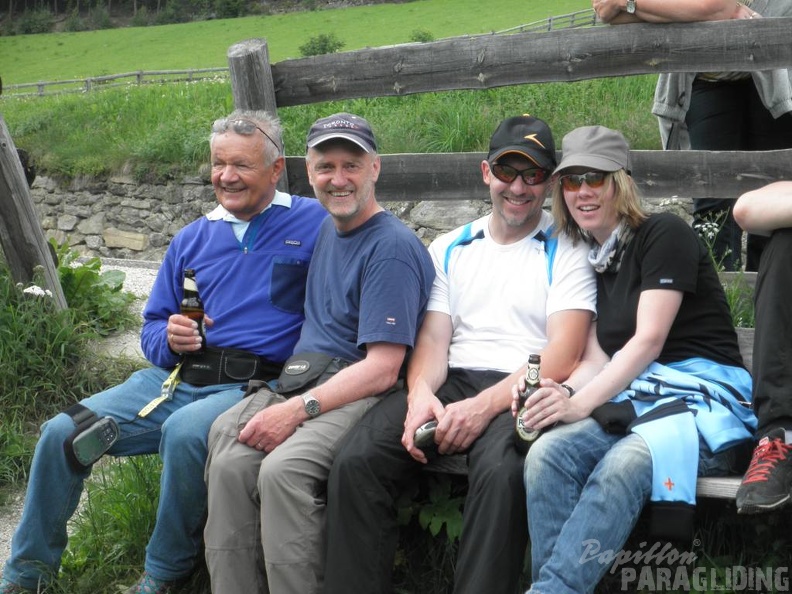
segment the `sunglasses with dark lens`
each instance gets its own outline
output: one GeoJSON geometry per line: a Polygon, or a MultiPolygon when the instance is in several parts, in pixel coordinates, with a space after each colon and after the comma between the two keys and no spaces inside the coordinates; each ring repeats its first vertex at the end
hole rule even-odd
{"type": "Polygon", "coordinates": [[[249,136],[255,133],[255,129],[259,131],[277,147],[279,154],[281,150],[279,145],[272,137],[253,121],[246,119],[234,119],[222,118],[217,120],[213,123],[212,130],[215,133],[224,133],[230,128],[236,133],[245,136],[249,136]]]}
{"type": "Polygon", "coordinates": [[[530,168],[519,170],[508,165],[497,163],[491,164],[491,170],[494,176],[499,180],[505,183],[512,183],[519,175],[525,184],[530,186],[540,184],[547,180],[551,173],[549,170],[538,168],[530,168]]]}
{"type": "Polygon", "coordinates": [[[579,190],[583,183],[584,182],[591,188],[597,189],[603,185],[609,174],[607,172],[595,171],[590,171],[583,174],[567,174],[560,177],[561,184],[564,190],[573,191],[579,190]]]}

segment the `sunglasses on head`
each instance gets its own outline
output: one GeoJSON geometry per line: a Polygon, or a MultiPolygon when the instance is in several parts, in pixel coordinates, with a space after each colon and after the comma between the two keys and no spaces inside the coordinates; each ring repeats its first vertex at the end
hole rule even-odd
{"type": "Polygon", "coordinates": [[[214,122],[212,128],[212,132],[217,133],[224,133],[230,129],[236,133],[245,136],[250,136],[257,130],[263,134],[277,148],[279,153],[281,150],[279,144],[266,132],[256,123],[247,119],[235,119],[221,118],[214,122]]]}
{"type": "Polygon", "coordinates": [[[564,190],[573,191],[578,190],[584,182],[591,188],[595,189],[601,187],[605,182],[609,173],[600,171],[590,171],[583,174],[565,174],[560,177],[561,185],[564,190]]]}
{"type": "Polygon", "coordinates": [[[551,172],[548,170],[540,168],[527,168],[522,170],[518,170],[508,165],[497,163],[491,164],[491,170],[494,176],[499,180],[505,183],[512,183],[519,175],[527,186],[540,184],[547,180],[550,176],[551,172]]]}

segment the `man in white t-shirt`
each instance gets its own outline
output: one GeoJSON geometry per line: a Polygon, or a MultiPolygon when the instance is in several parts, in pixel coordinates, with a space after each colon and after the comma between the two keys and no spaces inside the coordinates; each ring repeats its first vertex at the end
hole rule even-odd
{"type": "Polygon", "coordinates": [[[488,184],[493,213],[438,238],[429,248],[437,271],[425,319],[421,327],[407,372],[408,390],[391,395],[371,409],[349,434],[335,460],[328,484],[328,541],[324,594],[373,594],[391,592],[393,560],[397,544],[396,499],[416,478],[427,458],[412,440],[417,427],[436,418],[435,449],[440,454],[467,453],[469,482],[455,573],[455,593],[512,594],[517,591],[527,543],[525,496],[522,477],[524,456],[514,447],[510,388],[525,371],[529,354],[542,354],[541,377],[557,382],[565,381],[580,359],[596,306],[596,285],[585,247],[553,234],[551,216],[542,209],[556,157],[552,134],[545,122],[527,115],[505,119],[493,134],[487,159],[481,162],[483,181],[488,184]]]}

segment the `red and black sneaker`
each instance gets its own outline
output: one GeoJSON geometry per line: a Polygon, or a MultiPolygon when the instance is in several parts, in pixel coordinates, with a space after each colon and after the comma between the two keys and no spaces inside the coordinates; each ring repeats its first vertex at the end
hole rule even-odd
{"type": "Polygon", "coordinates": [[[736,494],[736,503],[739,514],[753,514],[780,509],[792,501],[792,445],[786,443],[786,432],[784,428],[778,428],[771,431],[761,439],[756,447],[749,467],[736,494]]]}

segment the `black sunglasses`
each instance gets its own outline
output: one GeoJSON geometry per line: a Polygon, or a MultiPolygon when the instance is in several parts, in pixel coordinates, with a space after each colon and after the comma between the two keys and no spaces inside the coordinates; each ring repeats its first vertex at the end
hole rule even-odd
{"type": "Polygon", "coordinates": [[[270,140],[280,153],[281,149],[278,143],[265,131],[253,121],[246,119],[235,119],[221,118],[214,122],[212,128],[212,132],[217,133],[224,133],[230,128],[236,133],[241,135],[248,136],[253,135],[256,129],[261,132],[266,138],[270,140]]]}
{"type": "Polygon", "coordinates": [[[591,188],[595,189],[601,187],[605,182],[609,173],[598,171],[590,171],[583,174],[567,174],[560,177],[561,184],[563,189],[569,191],[578,191],[584,182],[591,188]]]}
{"type": "Polygon", "coordinates": [[[494,176],[499,180],[505,183],[512,183],[519,175],[525,184],[530,186],[540,184],[547,180],[551,173],[549,170],[538,168],[530,168],[519,170],[508,165],[497,163],[491,164],[491,170],[494,176]]]}

